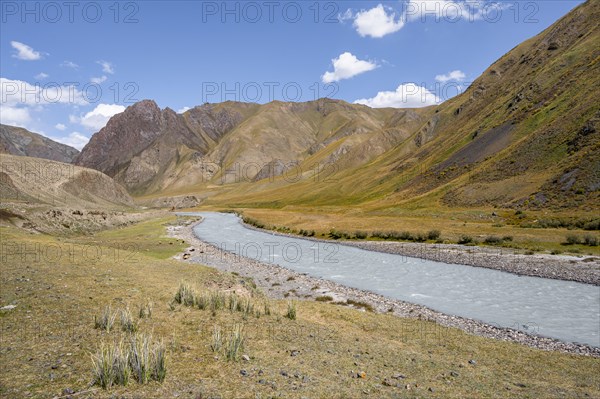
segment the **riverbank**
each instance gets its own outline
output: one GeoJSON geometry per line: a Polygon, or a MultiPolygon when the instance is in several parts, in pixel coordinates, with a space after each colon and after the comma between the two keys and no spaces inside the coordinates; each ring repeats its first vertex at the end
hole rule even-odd
{"type": "MultiPolygon", "coordinates": [[[[320,300],[393,315],[432,321],[442,326],[458,328],[470,334],[507,341],[515,342],[535,348],[589,356],[600,357],[600,348],[565,342],[529,334],[519,329],[502,328],[470,319],[440,313],[426,307],[384,297],[375,293],[348,287],[329,281],[298,273],[276,265],[259,262],[224,251],[200,240],[193,234],[193,228],[200,221],[182,220],[180,224],[168,228],[169,235],[186,241],[192,245],[184,253],[177,255],[176,259],[208,265],[219,270],[253,278],[256,285],[264,291],[269,297],[308,300],[320,300]]],[[[527,331],[527,326],[514,326],[527,331]]]]}
{"type": "Polygon", "coordinates": [[[523,251],[502,247],[493,247],[471,246],[455,244],[438,244],[386,241],[370,241],[330,240],[312,237],[306,237],[263,229],[244,223],[247,228],[272,234],[327,243],[335,242],[343,245],[352,246],[367,250],[393,254],[441,262],[493,269],[519,275],[571,281],[600,286],[600,257],[594,256],[584,256],[580,257],[565,255],[537,254],[528,255],[523,251]]]}

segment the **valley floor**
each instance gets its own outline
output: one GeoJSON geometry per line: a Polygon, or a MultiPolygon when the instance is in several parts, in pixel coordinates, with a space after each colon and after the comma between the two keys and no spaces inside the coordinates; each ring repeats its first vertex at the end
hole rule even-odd
{"type": "Polygon", "coordinates": [[[297,317],[289,319],[288,301],[268,298],[277,293],[256,288],[253,281],[236,273],[223,272],[200,264],[172,259],[194,243],[165,235],[167,229],[184,231],[174,217],[154,218],[90,235],[53,236],[29,233],[13,227],[0,227],[2,250],[0,309],[0,396],[10,398],[169,398],[345,398],[442,397],[446,398],[529,397],[599,397],[600,389],[597,372],[600,368],[600,358],[537,349],[516,343],[482,337],[427,320],[376,313],[307,299],[296,301],[297,317]],[[114,343],[129,336],[118,317],[111,332],[94,328],[94,316],[99,316],[108,304],[114,312],[131,309],[138,332],[150,333],[167,346],[167,373],[165,381],[140,384],[132,378],[127,386],[114,386],[107,391],[93,384],[91,355],[97,353],[101,345],[114,343]],[[174,297],[181,281],[189,282],[199,293],[231,293],[269,304],[270,314],[256,315],[222,309],[213,311],[174,303],[174,297]],[[226,338],[235,324],[244,326],[245,338],[242,357],[229,361],[222,351],[212,351],[215,327],[220,326],[226,338]],[[151,318],[138,318],[138,308],[150,301],[154,304],[151,318]]]}

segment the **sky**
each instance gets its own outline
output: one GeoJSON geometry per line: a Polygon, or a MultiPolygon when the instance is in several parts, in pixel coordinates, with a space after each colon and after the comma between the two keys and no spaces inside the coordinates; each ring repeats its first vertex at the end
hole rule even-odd
{"type": "Polygon", "coordinates": [[[310,1],[69,1],[0,1],[0,122],[23,127],[79,149],[115,114],[141,99],[153,99],[160,107],[182,112],[193,106],[230,100],[263,103],[274,101],[308,101],[323,97],[334,98],[375,107],[415,108],[440,103],[461,92],[496,60],[523,41],[538,34],[583,1],[575,0],[499,2],[476,0],[310,1]]]}

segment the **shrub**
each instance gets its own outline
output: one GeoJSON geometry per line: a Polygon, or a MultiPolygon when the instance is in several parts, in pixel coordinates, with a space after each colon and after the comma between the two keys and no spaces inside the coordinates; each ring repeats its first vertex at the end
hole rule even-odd
{"type": "Polygon", "coordinates": [[[598,238],[590,234],[585,234],[583,238],[583,242],[585,245],[592,246],[597,246],[599,245],[599,241],[598,238]]]}
{"type": "Polygon", "coordinates": [[[329,233],[329,237],[332,239],[336,240],[342,238],[343,233],[334,229],[331,229],[329,233]]]}
{"type": "Polygon", "coordinates": [[[513,237],[511,236],[506,235],[508,236],[503,236],[502,239],[504,241],[511,242],[513,241],[513,237]]]}
{"type": "Polygon", "coordinates": [[[296,303],[295,301],[288,301],[287,308],[287,313],[286,311],[285,317],[289,318],[291,320],[295,320],[297,316],[297,312],[296,303]]]}
{"type": "Polygon", "coordinates": [[[366,232],[362,231],[356,231],[354,234],[354,235],[356,239],[360,239],[362,240],[367,238],[368,236],[368,234],[366,232]]]}
{"type": "Polygon", "coordinates": [[[413,236],[413,240],[416,242],[425,242],[427,239],[427,235],[422,233],[418,233],[413,236]]]}
{"type": "Polygon", "coordinates": [[[315,231],[313,230],[307,230],[301,229],[299,232],[300,235],[304,236],[311,237],[315,235],[315,231]]]}
{"type": "Polygon", "coordinates": [[[467,235],[461,235],[458,241],[458,244],[468,244],[473,242],[473,238],[471,236],[467,235]]]}
{"type": "Polygon", "coordinates": [[[572,234],[568,234],[566,237],[566,243],[570,245],[580,244],[580,238],[576,235],[572,234]]]}
{"type": "Polygon", "coordinates": [[[442,233],[438,230],[432,230],[427,233],[427,238],[430,240],[437,240],[440,238],[441,234],[442,233]]]}
{"type": "Polygon", "coordinates": [[[323,302],[328,302],[333,300],[333,297],[328,295],[323,295],[325,296],[319,296],[315,298],[316,301],[323,302]]]}
{"type": "Polygon", "coordinates": [[[493,245],[498,245],[503,243],[503,239],[499,237],[495,236],[491,235],[493,236],[487,236],[484,241],[486,244],[493,245]]]}

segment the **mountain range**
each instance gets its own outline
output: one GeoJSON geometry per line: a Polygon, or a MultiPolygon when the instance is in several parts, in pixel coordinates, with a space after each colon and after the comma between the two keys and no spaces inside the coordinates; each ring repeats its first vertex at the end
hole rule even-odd
{"type": "Polygon", "coordinates": [[[516,47],[493,64],[461,94],[439,105],[416,109],[374,108],[326,98],[304,103],[273,102],[266,104],[231,102],[199,105],[180,114],[168,108],[161,110],[153,100],[143,100],[112,117],[78,154],[71,149],[42,144],[53,150],[40,150],[36,140],[21,131],[23,140],[13,139],[15,129],[3,126],[1,142],[7,152],[50,158],[101,171],[125,187],[130,194],[143,201],[175,196],[196,196],[206,204],[252,207],[279,207],[288,205],[337,206],[356,205],[388,209],[429,204],[450,207],[492,207],[551,209],[598,209],[600,202],[600,64],[600,1],[587,1],[540,34],[516,47]]]}

